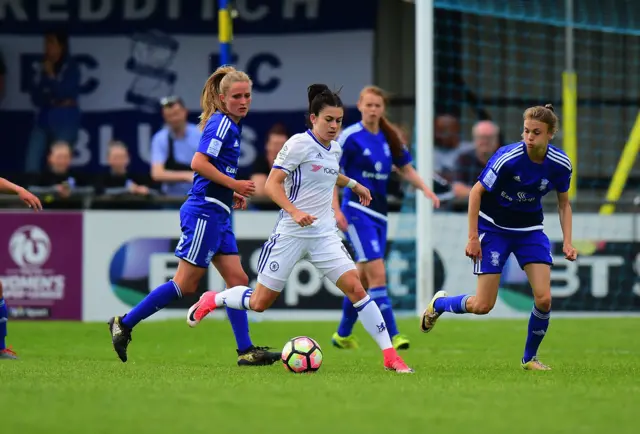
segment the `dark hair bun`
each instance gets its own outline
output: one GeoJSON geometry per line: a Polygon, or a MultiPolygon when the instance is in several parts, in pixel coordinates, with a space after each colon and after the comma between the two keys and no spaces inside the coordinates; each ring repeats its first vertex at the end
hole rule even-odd
{"type": "Polygon", "coordinates": [[[308,100],[310,104],[316,96],[323,93],[324,92],[330,92],[330,90],[328,86],[324,84],[313,84],[308,87],[307,93],[308,91],[308,100]]]}
{"type": "Polygon", "coordinates": [[[555,113],[555,112],[554,108],[552,104],[546,104],[544,107],[550,110],[555,113]]]}

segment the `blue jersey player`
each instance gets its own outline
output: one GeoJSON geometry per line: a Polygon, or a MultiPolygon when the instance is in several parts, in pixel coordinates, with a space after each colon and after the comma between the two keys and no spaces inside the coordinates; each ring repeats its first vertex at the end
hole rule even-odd
{"type": "MultiPolygon", "coordinates": [[[[0,360],[7,359],[17,359],[17,356],[11,347],[7,347],[5,341],[7,334],[8,311],[6,303],[4,299],[3,288],[2,282],[0,280],[0,360]]],[[[39,211],[43,209],[40,200],[34,195],[26,189],[11,182],[3,178],[0,178],[0,192],[16,193],[20,199],[27,204],[27,206],[35,211],[39,211]]]]}
{"type": "MultiPolygon", "coordinates": [[[[231,67],[220,67],[210,76],[205,85],[201,100],[203,111],[200,126],[203,131],[198,149],[192,160],[191,167],[195,172],[193,184],[187,199],[180,209],[180,221],[182,234],[174,253],[180,259],[177,271],[172,279],[155,289],[126,315],[110,318],[109,325],[114,349],[123,362],[127,362],[127,347],[131,340],[131,331],[136,324],[163,308],[175,299],[195,292],[210,263],[214,265],[228,286],[248,285],[248,277],[242,268],[234,235],[232,231],[230,215],[232,209],[246,208],[245,196],[251,196],[255,190],[253,182],[235,180],[240,152],[240,122],[247,114],[251,101],[251,81],[246,74],[231,67]]],[[[280,359],[280,353],[270,352],[264,347],[255,347],[250,339],[246,312],[231,309],[227,311],[238,345],[238,365],[269,365],[280,359]]]]}
{"type": "MultiPolygon", "coordinates": [[[[383,90],[374,86],[367,86],[361,92],[357,107],[363,116],[361,122],[350,126],[343,131],[339,139],[344,151],[339,164],[345,175],[368,188],[372,196],[372,202],[367,206],[360,204],[357,197],[349,190],[345,189],[341,209],[337,205],[337,189],[334,198],[334,211],[339,228],[344,231],[353,249],[361,280],[368,293],[380,308],[395,349],[408,349],[410,344],[407,337],[399,333],[388,294],[384,261],[386,250],[387,226],[387,194],[389,177],[394,165],[404,178],[439,206],[439,199],[426,185],[411,165],[412,159],[399,133],[384,117],[386,96],[383,90]]],[[[343,316],[337,332],[332,337],[333,346],[344,349],[358,347],[357,342],[351,333],[358,316],[357,312],[349,299],[345,297],[343,304],[343,316]]]]}
{"type": "Polygon", "coordinates": [[[523,141],[503,147],[490,159],[469,196],[469,239],[465,254],[473,260],[475,274],[479,276],[476,294],[450,297],[442,290],[436,293],[421,318],[421,330],[428,333],[434,326],[439,316],[444,312],[486,314],[492,309],[496,301],[502,269],[511,252],[526,273],[533,292],[534,304],[530,317],[522,364],[524,370],[551,370],[537,359],[537,351],[548,329],[551,305],[550,269],[553,262],[549,239],[543,231],[542,197],[554,189],[557,193],[559,214],[563,237],[563,252],[567,260],[574,261],[578,254],[572,243],[572,212],[568,196],[572,167],[570,160],[563,151],[548,143],[557,131],[558,119],[551,105],[528,108],[524,113],[523,141]]]}

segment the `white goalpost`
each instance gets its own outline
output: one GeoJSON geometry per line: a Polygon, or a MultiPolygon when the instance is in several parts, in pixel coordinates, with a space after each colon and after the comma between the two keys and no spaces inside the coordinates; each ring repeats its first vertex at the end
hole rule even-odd
{"type": "MultiPolygon", "coordinates": [[[[419,0],[415,2],[415,43],[416,81],[415,90],[416,112],[415,120],[416,142],[416,160],[418,173],[429,184],[432,178],[433,164],[434,94],[433,90],[434,82],[433,52],[434,48],[433,33],[433,0],[419,0]]],[[[418,316],[422,313],[434,292],[434,270],[432,232],[433,211],[432,203],[421,194],[416,194],[416,282],[416,308],[418,316]]]]}

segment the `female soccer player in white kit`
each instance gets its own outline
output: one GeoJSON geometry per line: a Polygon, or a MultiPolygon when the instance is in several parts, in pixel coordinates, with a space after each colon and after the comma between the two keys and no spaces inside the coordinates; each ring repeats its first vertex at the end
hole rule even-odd
{"type": "Polygon", "coordinates": [[[326,277],[345,293],[356,309],[363,325],[383,351],[385,369],[403,373],[413,372],[399,356],[393,347],[380,310],[367,294],[360,281],[356,267],[337,233],[336,223],[332,208],[334,186],[350,188],[360,199],[362,205],[367,206],[371,199],[369,190],[351,179],[339,173],[339,161],[343,150],[335,139],[340,129],[344,112],[341,99],[325,85],[315,84],[308,87],[309,111],[309,131],[291,137],[285,144],[275,161],[264,190],[273,201],[281,207],[280,214],[270,238],[264,245],[258,261],[258,282],[255,291],[245,286],[237,286],[218,293],[210,291],[204,294],[199,301],[190,308],[187,318],[188,325],[195,327],[205,316],[216,308],[223,307],[261,312],[269,308],[280,294],[295,264],[302,259],[307,259],[326,277]]]}

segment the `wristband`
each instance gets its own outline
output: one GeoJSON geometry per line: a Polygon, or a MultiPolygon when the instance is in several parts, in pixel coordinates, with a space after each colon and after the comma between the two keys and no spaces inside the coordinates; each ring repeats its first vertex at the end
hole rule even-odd
{"type": "Polygon", "coordinates": [[[358,182],[353,179],[349,179],[345,187],[348,188],[352,189],[358,185],[358,182]]]}

